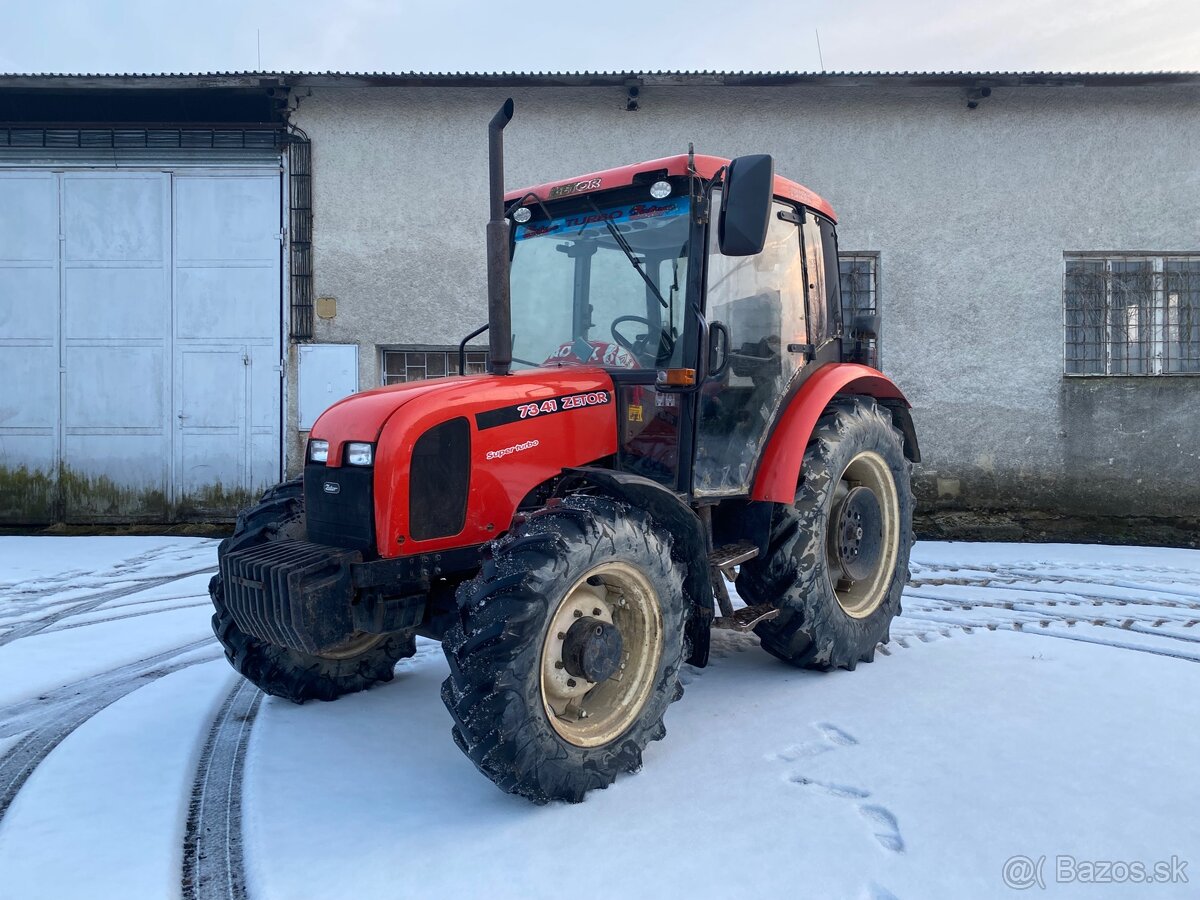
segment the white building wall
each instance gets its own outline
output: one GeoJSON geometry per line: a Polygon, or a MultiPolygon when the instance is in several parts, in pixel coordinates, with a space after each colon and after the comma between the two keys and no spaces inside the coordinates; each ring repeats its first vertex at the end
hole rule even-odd
{"type": "MultiPolygon", "coordinates": [[[[379,384],[377,345],[414,343],[451,344],[485,320],[486,122],[507,95],[516,99],[516,117],[506,132],[508,186],[516,187],[684,151],[691,140],[699,153],[773,153],[777,171],[823,194],[838,212],[841,250],[878,252],[886,368],[910,396],[925,458],[918,479],[926,498],[942,487],[948,502],[1180,517],[1200,498],[1200,383],[1194,378],[1063,379],[1063,252],[1091,250],[1200,252],[1200,169],[1195,162],[1200,130],[1196,88],[998,88],[973,111],[958,88],[646,86],[637,112],[627,112],[621,88],[454,89],[450,88],[316,88],[300,98],[293,118],[313,139],[316,295],[337,298],[337,317],[316,322],[317,342],[360,342],[360,385],[379,384]]],[[[294,402],[289,414],[293,461],[299,460],[294,402]]]]}

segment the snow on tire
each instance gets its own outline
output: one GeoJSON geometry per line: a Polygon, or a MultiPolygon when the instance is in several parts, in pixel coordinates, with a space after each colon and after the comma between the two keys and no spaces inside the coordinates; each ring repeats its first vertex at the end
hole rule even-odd
{"type": "Polygon", "coordinates": [[[890,622],[901,611],[901,594],[908,577],[913,501],[910,484],[910,465],[904,456],[903,439],[887,412],[866,397],[835,401],[818,422],[804,456],[801,479],[793,506],[778,504],[773,512],[768,553],[742,565],[736,585],[747,604],[771,603],[781,610],[780,615],[755,628],[764,649],[783,660],[801,667],[854,669],[859,661],[872,661],[877,643],[888,641],[890,622]],[[873,566],[862,566],[862,577],[857,581],[855,532],[863,547],[872,544],[871,528],[861,526],[877,516],[880,525],[873,566]],[[859,509],[845,508],[857,502],[866,513],[863,521],[859,509]]]}
{"type": "Polygon", "coordinates": [[[621,773],[639,770],[646,745],[665,736],[663,719],[667,706],[683,694],[678,676],[684,653],[684,633],[688,609],[683,592],[684,570],[671,556],[671,537],[643,512],[609,498],[573,496],[528,518],[494,544],[478,576],[458,589],[459,617],[442,644],[451,669],[441,694],[454,719],[453,740],[475,765],[502,789],[540,803],[556,800],[580,802],[588,790],[607,787],[621,773]]]}

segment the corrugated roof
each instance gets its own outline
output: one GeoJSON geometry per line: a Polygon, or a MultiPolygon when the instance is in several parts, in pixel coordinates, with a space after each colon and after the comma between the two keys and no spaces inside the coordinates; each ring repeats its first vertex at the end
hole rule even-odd
{"type": "Polygon", "coordinates": [[[883,71],[829,72],[779,71],[775,72],[699,70],[687,71],[476,72],[275,72],[241,71],[185,73],[0,73],[0,87],[112,88],[117,87],[257,87],[277,85],[330,86],[576,86],[620,85],[633,80],[648,85],[673,86],[719,85],[730,86],[761,86],[793,84],[955,86],[968,85],[1015,86],[1087,86],[1200,85],[1200,71],[1095,72],[1011,71],[887,72],[883,71]]]}

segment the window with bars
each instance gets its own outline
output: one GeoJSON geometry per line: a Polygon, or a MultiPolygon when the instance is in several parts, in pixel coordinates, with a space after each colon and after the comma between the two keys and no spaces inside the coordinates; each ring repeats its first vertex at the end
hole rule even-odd
{"type": "MultiPolygon", "coordinates": [[[[878,314],[877,297],[877,280],[878,254],[858,253],[839,253],[840,296],[843,327],[847,332],[855,315],[865,313],[878,314]]],[[[880,349],[875,338],[867,341],[868,363],[874,367],[879,368],[880,349]]]]}
{"type": "MultiPolygon", "coordinates": [[[[443,377],[458,374],[458,348],[440,347],[390,347],[382,349],[382,382],[386,385],[443,377]]],[[[486,371],[488,354],[486,350],[467,349],[465,374],[480,374],[486,371]]]]}
{"type": "Polygon", "coordinates": [[[1065,351],[1065,373],[1069,375],[1139,375],[1200,374],[1200,255],[1076,255],[1065,256],[1064,299],[1065,351]]]}

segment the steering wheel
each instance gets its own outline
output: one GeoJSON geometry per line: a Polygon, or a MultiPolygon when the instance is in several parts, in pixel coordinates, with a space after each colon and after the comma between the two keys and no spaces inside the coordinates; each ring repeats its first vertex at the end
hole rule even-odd
{"type": "Polygon", "coordinates": [[[653,326],[648,318],[634,315],[623,315],[614,319],[610,327],[611,334],[618,345],[632,353],[642,361],[648,364],[655,364],[660,357],[669,358],[673,349],[673,340],[666,332],[662,333],[656,353],[648,349],[648,343],[653,326]],[[618,326],[626,322],[634,322],[644,325],[648,332],[632,342],[619,333],[618,326]]]}

